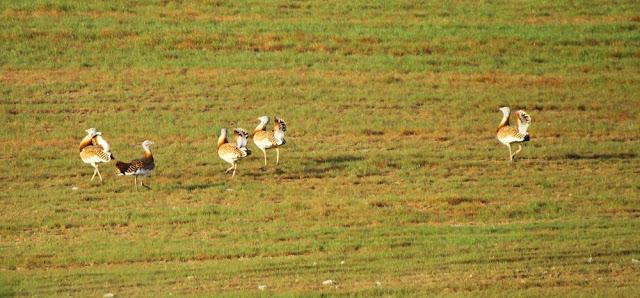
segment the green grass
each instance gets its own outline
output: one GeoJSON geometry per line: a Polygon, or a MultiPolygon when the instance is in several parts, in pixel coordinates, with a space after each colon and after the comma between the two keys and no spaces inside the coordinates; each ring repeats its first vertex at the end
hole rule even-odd
{"type": "Polygon", "coordinates": [[[247,295],[311,296],[334,295],[373,296],[634,296],[640,289],[640,210],[640,5],[634,1],[562,2],[551,1],[418,3],[381,1],[175,2],[7,1],[0,3],[0,289],[0,296],[97,296],[112,292],[117,296],[228,296],[247,295]],[[269,168],[261,171],[262,155],[249,141],[255,155],[241,162],[235,179],[223,174],[226,164],[216,156],[215,141],[220,128],[238,126],[252,130],[259,115],[282,116],[290,126],[278,171],[274,168],[275,152],[268,152],[269,168]],[[140,157],[142,140],[154,140],[157,169],[149,181],[153,189],[135,192],[130,177],[116,177],[112,163],[101,166],[105,184],[88,183],[93,169],[80,161],[76,147],[88,126],[100,128],[116,157],[126,160],[140,157]],[[508,150],[494,139],[501,104],[525,109],[532,115],[531,138],[514,164],[508,164],[508,150]],[[330,278],[334,285],[321,285],[330,278]]]}

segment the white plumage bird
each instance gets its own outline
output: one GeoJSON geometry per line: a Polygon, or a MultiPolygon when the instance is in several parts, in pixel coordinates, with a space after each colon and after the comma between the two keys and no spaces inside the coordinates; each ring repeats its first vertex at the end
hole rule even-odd
{"type": "Polygon", "coordinates": [[[528,142],[530,139],[528,132],[528,128],[532,119],[525,111],[521,110],[516,111],[518,126],[516,128],[509,125],[509,117],[511,111],[509,107],[502,107],[499,109],[503,114],[502,119],[497,129],[497,138],[502,144],[506,145],[509,149],[510,161],[513,161],[514,156],[521,151],[522,148],[521,143],[528,142]],[[516,152],[512,153],[511,144],[518,144],[518,149],[516,152]]]}
{"type": "Polygon", "coordinates": [[[277,153],[276,160],[276,167],[279,163],[279,147],[285,144],[285,133],[287,130],[287,125],[283,119],[275,117],[275,123],[272,131],[267,131],[266,127],[269,121],[269,116],[262,116],[258,118],[260,122],[254,130],[253,139],[255,145],[263,152],[264,158],[264,166],[267,167],[266,149],[270,149],[275,148],[277,153]]]}
{"type": "Polygon", "coordinates": [[[227,129],[223,128],[218,138],[217,147],[217,151],[220,158],[225,161],[232,165],[232,166],[224,171],[227,173],[233,169],[232,177],[234,177],[237,169],[238,161],[250,155],[251,155],[251,151],[246,147],[247,142],[248,134],[244,129],[240,128],[234,128],[234,134],[236,137],[236,143],[230,143],[227,137],[227,129]]]}
{"type": "Polygon", "coordinates": [[[80,156],[83,162],[89,164],[94,168],[94,172],[90,180],[91,182],[97,174],[102,184],[102,178],[98,168],[100,164],[108,162],[114,158],[112,153],[110,151],[110,146],[102,136],[102,133],[95,128],[90,128],[86,130],[87,134],[81,141],[79,146],[80,152],[80,156]]]}

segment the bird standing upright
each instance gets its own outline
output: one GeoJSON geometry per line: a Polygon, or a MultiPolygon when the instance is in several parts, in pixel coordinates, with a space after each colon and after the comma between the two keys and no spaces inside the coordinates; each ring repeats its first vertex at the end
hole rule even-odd
{"type": "Polygon", "coordinates": [[[81,141],[79,146],[80,152],[80,156],[83,162],[89,164],[94,168],[94,172],[90,180],[91,182],[97,173],[102,184],[102,178],[98,168],[99,164],[108,162],[114,158],[110,150],[110,146],[102,136],[102,133],[95,128],[90,128],[86,130],[87,134],[81,141]]]}
{"type": "Polygon", "coordinates": [[[217,146],[217,150],[219,157],[230,164],[232,166],[224,171],[227,173],[232,170],[233,170],[232,178],[233,176],[234,178],[237,167],[238,161],[243,158],[250,155],[251,151],[246,147],[248,134],[244,129],[240,128],[234,129],[234,134],[237,138],[235,144],[229,142],[227,136],[227,129],[223,128],[218,139],[217,146]]]}
{"type": "MultiPolygon", "coordinates": [[[[134,181],[135,189],[138,191],[137,176],[143,176],[148,177],[151,172],[155,168],[155,164],[153,156],[150,148],[154,143],[146,139],[142,144],[144,152],[143,158],[139,159],[135,159],[128,163],[117,161],[116,166],[118,170],[118,175],[121,176],[123,175],[128,176],[134,175],[134,181]]],[[[151,188],[144,184],[141,177],[141,185],[147,188],[151,188]]]]}
{"type": "Polygon", "coordinates": [[[523,110],[519,110],[516,112],[518,124],[517,129],[509,125],[510,107],[501,107],[499,110],[503,113],[503,117],[497,129],[497,138],[502,144],[506,145],[509,149],[510,161],[513,161],[514,156],[521,151],[522,148],[521,143],[531,140],[527,131],[531,121],[531,117],[523,110]],[[512,153],[511,144],[518,144],[518,150],[514,153],[512,153]]]}
{"type": "Polygon", "coordinates": [[[260,122],[258,126],[254,129],[253,140],[256,146],[263,152],[264,158],[264,166],[267,167],[266,149],[275,148],[277,153],[276,162],[276,167],[279,163],[279,148],[277,147],[284,145],[286,142],[284,138],[287,126],[284,120],[275,116],[275,121],[274,126],[272,131],[267,131],[266,127],[269,121],[269,116],[262,116],[258,118],[260,122]]]}

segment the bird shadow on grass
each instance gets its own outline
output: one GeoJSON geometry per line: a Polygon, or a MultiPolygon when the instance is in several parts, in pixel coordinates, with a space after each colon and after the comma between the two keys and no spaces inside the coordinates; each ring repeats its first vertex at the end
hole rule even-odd
{"type": "Polygon", "coordinates": [[[347,167],[346,165],[328,165],[330,166],[320,167],[305,167],[302,171],[302,172],[305,177],[320,178],[332,176],[336,176],[335,175],[331,175],[331,173],[335,173],[347,167]]]}
{"type": "Polygon", "coordinates": [[[339,155],[337,156],[333,156],[316,158],[304,164],[300,174],[298,175],[307,178],[323,178],[336,176],[338,172],[347,168],[353,163],[364,160],[364,157],[352,155],[339,155]]]}
{"type": "Polygon", "coordinates": [[[207,183],[198,183],[184,184],[176,185],[175,188],[178,189],[182,189],[186,190],[190,192],[196,190],[203,190],[211,188],[222,188],[226,185],[223,183],[211,183],[205,182],[207,183]]]}
{"type": "Polygon", "coordinates": [[[338,156],[333,156],[318,158],[307,160],[301,164],[301,167],[290,168],[286,166],[275,168],[260,168],[260,170],[243,172],[242,175],[257,178],[268,176],[275,174],[284,179],[324,178],[329,177],[333,177],[337,175],[336,173],[349,167],[349,164],[359,161],[364,160],[364,157],[352,155],[340,155],[338,156]]]}
{"type": "Polygon", "coordinates": [[[626,153],[604,154],[585,154],[569,153],[564,156],[568,159],[575,160],[599,160],[622,159],[633,159],[637,157],[637,155],[633,153],[626,153]]]}
{"type": "Polygon", "coordinates": [[[365,158],[361,156],[349,155],[340,155],[338,156],[333,156],[325,158],[315,158],[314,160],[316,164],[321,164],[332,163],[330,164],[339,163],[348,163],[353,162],[360,161],[364,159],[365,158]]]}
{"type": "MultiPolygon", "coordinates": [[[[259,167],[261,168],[246,170],[240,174],[243,176],[246,176],[255,178],[259,178],[265,176],[269,176],[273,174],[273,173],[269,168],[259,167]]],[[[283,170],[279,170],[277,171],[281,171],[283,170]]],[[[239,173],[235,174],[238,175],[238,174],[239,173]]]]}

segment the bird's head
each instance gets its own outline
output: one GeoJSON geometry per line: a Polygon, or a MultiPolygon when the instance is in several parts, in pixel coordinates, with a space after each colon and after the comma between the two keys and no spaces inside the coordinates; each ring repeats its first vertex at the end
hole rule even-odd
{"type": "Polygon", "coordinates": [[[510,108],[505,106],[506,107],[502,107],[498,109],[505,115],[508,115],[510,112],[510,108]]]}
{"type": "Polygon", "coordinates": [[[95,128],[90,128],[85,130],[89,136],[93,137],[97,135],[98,135],[102,134],[95,128]]]}
{"type": "Polygon", "coordinates": [[[267,116],[263,116],[256,118],[262,123],[260,124],[265,124],[269,121],[269,117],[267,116]]]}
{"type": "Polygon", "coordinates": [[[149,140],[146,140],[142,142],[142,146],[145,150],[149,150],[149,148],[153,145],[155,144],[153,142],[149,140]]]}

